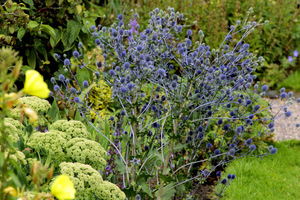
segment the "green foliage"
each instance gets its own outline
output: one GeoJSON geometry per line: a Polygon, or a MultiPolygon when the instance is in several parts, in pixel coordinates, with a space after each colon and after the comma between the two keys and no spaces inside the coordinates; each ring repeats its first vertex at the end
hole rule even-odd
{"type": "Polygon", "coordinates": [[[99,172],[94,169],[90,166],[79,163],[72,163],[64,162],[60,164],[60,173],[69,175],[74,184],[76,191],[76,199],[82,200],[95,198],[102,200],[124,200],[126,197],[124,193],[114,184],[103,180],[99,172]]]}
{"type": "Polygon", "coordinates": [[[49,76],[58,70],[57,62],[54,61],[53,54],[55,52],[63,52],[67,54],[71,54],[71,49],[74,49],[75,45],[80,41],[86,46],[88,46],[88,40],[90,37],[87,27],[94,25],[96,19],[100,20],[105,10],[103,7],[98,6],[91,1],[81,0],[62,0],[58,1],[54,0],[41,1],[25,0],[8,0],[5,4],[1,4],[0,11],[0,46],[5,45],[11,46],[15,49],[19,50],[20,54],[23,58],[23,62],[26,66],[22,67],[24,72],[28,67],[33,69],[38,68],[49,76]]]}
{"type": "Polygon", "coordinates": [[[284,87],[289,90],[290,89],[295,91],[300,92],[300,72],[299,70],[294,72],[291,75],[286,78],[281,82],[279,82],[278,86],[280,87],[284,87]]]}
{"type": "MultiPolygon", "coordinates": [[[[92,109],[97,111],[101,117],[105,118],[106,115],[107,117],[109,113],[108,109],[110,105],[109,103],[111,103],[111,93],[112,95],[111,89],[104,81],[100,79],[97,84],[94,85],[91,89],[89,93],[89,102],[91,105],[92,109]]],[[[94,120],[98,118],[94,112],[90,112],[91,118],[94,120]]]]}
{"type": "Polygon", "coordinates": [[[262,77],[262,81],[267,82],[269,86],[275,88],[279,89],[283,87],[286,87],[286,89],[291,89],[296,91],[300,91],[299,84],[297,84],[297,77],[299,77],[299,72],[298,68],[299,66],[299,62],[296,57],[293,57],[294,60],[290,63],[287,57],[283,57],[280,61],[280,63],[279,64],[273,63],[268,64],[268,63],[265,64],[266,72],[262,77]]]}

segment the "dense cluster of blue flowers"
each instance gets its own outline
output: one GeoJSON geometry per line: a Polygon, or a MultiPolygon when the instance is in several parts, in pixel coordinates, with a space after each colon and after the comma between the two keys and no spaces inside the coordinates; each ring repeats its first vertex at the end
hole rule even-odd
{"type": "MultiPolygon", "coordinates": [[[[275,105],[264,106],[259,103],[260,98],[265,95],[268,90],[267,84],[260,87],[256,84],[253,89],[260,94],[252,93],[252,87],[257,78],[252,72],[263,63],[264,59],[249,51],[249,44],[244,42],[245,38],[258,26],[263,24],[256,22],[247,22],[243,24],[239,21],[234,25],[230,26],[228,34],[218,49],[211,49],[209,45],[203,43],[204,34],[200,30],[198,34],[189,29],[183,18],[183,14],[176,12],[170,7],[167,12],[156,9],[150,13],[148,27],[144,30],[140,30],[136,13],[128,26],[125,22],[124,16],[119,15],[116,23],[109,27],[95,26],[89,27],[96,45],[102,49],[104,62],[95,64],[99,68],[104,68],[104,72],[95,71],[87,67],[82,58],[83,54],[82,44],[78,45],[78,50],[73,51],[73,55],[79,62],[77,74],[83,66],[95,74],[94,81],[101,76],[112,88],[114,103],[119,105],[121,113],[109,119],[119,126],[113,126],[108,122],[110,128],[116,133],[115,141],[110,141],[125,167],[122,173],[124,187],[131,187],[136,182],[142,170],[149,176],[146,180],[147,185],[153,182],[160,185],[156,195],[160,200],[170,190],[187,182],[179,178],[183,173],[190,181],[196,179],[204,180],[222,166],[232,160],[251,154],[257,147],[256,142],[266,135],[272,134],[277,117],[288,117],[292,115],[287,106],[293,99],[293,93],[286,93],[283,88],[279,93],[280,100],[285,102],[278,115],[260,118],[260,114],[275,105]],[[193,173],[192,167],[204,162],[201,173],[193,173]],[[126,152],[122,153],[116,145],[118,142],[126,144],[126,152]],[[174,182],[173,186],[163,192],[162,188],[171,183],[171,178],[174,182]],[[160,179],[158,174],[171,177],[168,181],[160,179]],[[186,35],[185,40],[179,41],[178,35],[186,35]],[[144,87],[148,85],[151,89],[147,91],[144,87]],[[206,157],[200,159],[204,152],[206,157]],[[191,39],[196,36],[198,41],[191,39]]],[[[71,74],[78,86],[71,85],[63,75],[59,75],[59,80],[69,94],[68,98],[79,104],[83,118],[87,112],[93,110],[87,103],[88,95],[79,95],[90,85],[88,81],[84,81],[82,89],[76,79],[76,75],[71,74]]],[[[68,58],[62,59],[57,53],[55,57],[63,62],[66,68],[70,68],[72,64],[68,58]]],[[[270,154],[275,154],[278,150],[272,147],[264,153],[260,153],[260,157],[270,154]]],[[[229,174],[227,178],[220,181],[225,185],[235,178],[235,174],[229,174]]],[[[55,83],[54,91],[60,94],[61,87],[55,83]]],[[[138,199],[148,192],[137,194],[138,199]]],[[[151,194],[155,187],[150,187],[151,194]]],[[[220,176],[220,172],[216,172],[216,176],[220,176]]]]}

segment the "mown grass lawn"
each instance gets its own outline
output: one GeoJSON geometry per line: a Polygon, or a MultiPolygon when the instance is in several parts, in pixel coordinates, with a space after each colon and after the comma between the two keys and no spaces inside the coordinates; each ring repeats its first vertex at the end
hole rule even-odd
{"type": "Polygon", "coordinates": [[[236,174],[236,179],[232,181],[230,185],[225,192],[222,199],[229,200],[300,200],[300,141],[294,140],[276,143],[274,146],[278,149],[277,154],[267,156],[262,159],[254,157],[249,157],[234,161],[229,165],[222,177],[222,178],[226,178],[228,174],[236,174]]]}

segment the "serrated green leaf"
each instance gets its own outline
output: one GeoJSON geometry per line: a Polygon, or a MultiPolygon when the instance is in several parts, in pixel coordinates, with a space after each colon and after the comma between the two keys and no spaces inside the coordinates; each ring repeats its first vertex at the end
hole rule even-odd
{"type": "Polygon", "coordinates": [[[116,159],[115,161],[116,167],[121,174],[125,174],[126,172],[126,167],[124,163],[119,159],[116,159]]]}
{"type": "Polygon", "coordinates": [[[142,187],[142,189],[143,191],[149,195],[149,197],[153,198],[153,196],[150,189],[149,188],[148,183],[147,185],[146,181],[143,181],[138,184],[142,187]]]}
{"type": "Polygon", "coordinates": [[[61,38],[61,31],[59,29],[55,29],[55,37],[51,37],[50,40],[50,44],[52,47],[53,48],[57,45],[61,38]]]}
{"type": "Polygon", "coordinates": [[[67,23],[67,30],[64,31],[62,35],[62,40],[63,44],[65,47],[64,51],[70,50],[71,49],[74,42],[78,36],[81,28],[81,24],[80,23],[73,20],[69,20],[67,23]]]}
{"type": "Polygon", "coordinates": [[[77,72],[76,78],[78,81],[81,88],[83,88],[83,81],[86,81],[84,80],[88,81],[90,78],[90,71],[88,69],[84,68],[82,69],[78,69],[77,72]]]}
{"type": "Polygon", "coordinates": [[[55,119],[60,118],[59,108],[58,108],[56,100],[54,98],[54,100],[50,109],[48,112],[48,116],[49,115],[51,119],[55,119]]]}
{"type": "Polygon", "coordinates": [[[31,30],[38,26],[40,24],[38,22],[34,21],[30,21],[28,24],[28,26],[31,30]]]}
{"type": "Polygon", "coordinates": [[[42,24],[40,27],[40,30],[44,32],[50,36],[50,37],[55,38],[56,38],[56,32],[55,31],[51,26],[42,24]]]}
{"type": "MultiPolygon", "coordinates": [[[[175,187],[174,189],[174,185],[177,183],[172,183],[170,184],[169,184],[163,188],[162,194],[163,194],[161,198],[161,199],[166,200],[171,200],[174,196],[176,192],[175,187]]],[[[160,191],[158,191],[154,194],[157,196],[158,196],[158,192],[160,191]]]]}
{"type": "Polygon", "coordinates": [[[22,39],[25,33],[25,29],[22,27],[18,30],[17,37],[21,42],[22,40],[22,39]]]}

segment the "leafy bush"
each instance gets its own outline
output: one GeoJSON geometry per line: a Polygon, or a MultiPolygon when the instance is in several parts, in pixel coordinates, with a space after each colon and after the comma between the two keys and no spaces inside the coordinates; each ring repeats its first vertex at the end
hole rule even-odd
{"type": "MultiPolygon", "coordinates": [[[[291,117],[291,112],[286,109],[274,116],[268,115],[265,111],[275,105],[266,105],[260,100],[269,88],[266,84],[260,88],[257,84],[253,87],[260,95],[255,95],[250,91],[256,76],[252,74],[265,60],[249,50],[250,45],[242,41],[262,22],[237,21],[235,25],[230,25],[230,30],[218,49],[213,49],[204,42],[204,32],[199,30],[199,41],[193,42],[192,37],[194,35],[192,30],[183,31],[184,23],[184,15],[171,8],[166,12],[157,8],[150,12],[150,18],[146,30],[139,30],[138,15],[134,15],[130,25],[124,24],[124,15],[118,15],[118,22],[108,28],[91,26],[90,30],[94,38],[95,44],[99,46],[103,53],[104,62],[100,69],[93,70],[85,65],[83,49],[79,47],[78,51],[74,51],[72,58],[63,57],[57,53],[53,55],[69,69],[77,68],[77,74],[82,69],[93,72],[93,82],[99,81],[100,75],[112,89],[112,103],[122,109],[120,113],[110,117],[108,121],[102,119],[111,135],[107,136],[91,122],[87,119],[88,113],[92,110],[88,101],[89,84],[88,80],[78,81],[74,75],[72,81],[63,80],[56,86],[56,93],[61,93],[60,97],[76,103],[81,115],[99,133],[99,137],[103,136],[110,142],[111,148],[109,152],[110,156],[105,174],[114,183],[122,186],[128,198],[171,199],[175,196],[185,198],[195,198],[194,190],[210,176],[221,174],[217,170],[232,160],[243,157],[254,152],[260,157],[271,154],[267,148],[256,151],[258,144],[264,137],[272,134],[277,117],[291,117]],[[150,97],[146,96],[147,87],[151,89],[150,97]],[[193,188],[192,180],[197,185],[193,188]],[[208,156],[202,159],[201,154],[208,156]],[[186,36],[184,40],[178,38],[186,36]]],[[[287,99],[292,99],[293,93],[287,94],[282,88],[280,96],[287,106],[287,99]]],[[[250,9],[246,18],[248,19],[252,10],[250,9]]],[[[276,153],[275,148],[270,151],[276,153]]]]}
{"type": "Polygon", "coordinates": [[[88,46],[88,40],[90,36],[86,28],[85,29],[86,24],[94,25],[97,18],[100,21],[105,9],[93,3],[93,1],[78,0],[65,0],[59,1],[51,0],[47,1],[19,0],[9,0],[5,3],[1,4],[0,21],[0,46],[6,45],[11,46],[16,50],[19,51],[25,65],[22,70],[24,72],[29,68],[33,69],[37,68],[44,73],[45,77],[49,77],[60,68],[59,67],[52,57],[53,52],[63,52],[70,56],[70,51],[80,40],[84,45],[88,46]]]}

